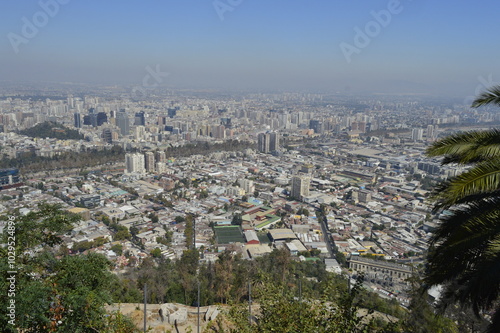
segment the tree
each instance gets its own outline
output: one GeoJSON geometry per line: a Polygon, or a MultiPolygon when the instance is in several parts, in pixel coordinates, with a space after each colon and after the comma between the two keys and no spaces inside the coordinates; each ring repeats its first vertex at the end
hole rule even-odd
{"type": "MultiPolygon", "coordinates": [[[[5,291],[9,290],[7,278],[13,274],[7,272],[12,269],[7,251],[16,253],[14,263],[16,271],[15,278],[15,297],[7,298],[5,292],[0,299],[0,326],[3,332],[89,332],[104,331],[109,324],[104,305],[111,303],[110,286],[113,276],[110,271],[110,263],[103,255],[91,253],[84,255],[56,257],[56,251],[54,246],[62,244],[61,236],[69,230],[74,222],[78,221],[79,217],[62,210],[59,206],[42,204],[38,209],[26,215],[14,214],[8,221],[14,221],[16,242],[11,248],[0,247],[0,288],[5,291]],[[7,307],[11,300],[15,300],[15,312],[14,325],[10,325],[7,307]]],[[[4,230],[2,242],[6,242],[12,236],[7,226],[4,230]]]]}
{"type": "Polygon", "coordinates": [[[426,289],[421,286],[421,282],[417,276],[413,276],[408,279],[411,284],[411,292],[410,290],[411,300],[409,306],[409,311],[404,321],[405,331],[417,333],[435,332],[448,333],[458,333],[457,327],[451,319],[435,314],[434,310],[428,301],[428,294],[426,289]]]}
{"type": "Polygon", "coordinates": [[[155,213],[151,213],[147,216],[151,219],[152,223],[158,223],[159,220],[158,215],[154,214],[155,213]]]}
{"type": "Polygon", "coordinates": [[[175,218],[175,222],[177,223],[181,223],[185,221],[185,218],[182,216],[176,216],[175,218]]]}
{"type": "MultiPolygon", "coordinates": [[[[326,286],[321,299],[315,300],[307,299],[303,300],[297,296],[297,290],[286,285],[279,284],[269,276],[263,276],[263,281],[255,291],[254,297],[259,306],[259,310],[251,314],[256,320],[249,324],[249,313],[246,305],[234,306],[230,308],[227,314],[227,318],[236,329],[229,332],[316,332],[320,333],[337,332],[355,333],[362,332],[381,332],[388,331],[376,326],[374,320],[365,315],[359,315],[359,302],[356,298],[361,289],[361,277],[355,286],[349,291],[340,292],[331,284],[326,286]],[[338,297],[334,300],[330,299],[332,294],[338,297]]],[[[222,322],[213,325],[209,328],[217,332],[224,332],[222,322]]],[[[389,330],[394,333],[399,330],[389,330]]]]}
{"type": "Polygon", "coordinates": [[[109,249],[113,251],[118,255],[121,256],[123,252],[123,246],[120,244],[116,244],[114,245],[109,249]]]}
{"type": "Polygon", "coordinates": [[[155,248],[151,251],[151,255],[155,258],[160,258],[162,254],[160,249],[157,247],[155,248]]]}
{"type": "Polygon", "coordinates": [[[194,220],[193,215],[188,214],[185,219],[186,223],[185,227],[184,234],[186,238],[186,246],[189,250],[190,249],[195,247],[194,238],[194,220]]]}
{"type": "MultiPolygon", "coordinates": [[[[471,306],[477,316],[481,311],[493,311],[492,321],[488,332],[498,332],[500,328],[500,307],[498,303],[500,288],[500,276],[499,272],[500,258],[500,130],[493,129],[485,131],[473,131],[452,135],[434,143],[427,151],[428,156],[444,156],[443,164],[453,164],[471,167],[465,172],[444,182],[434,190],[435,212],[446,209],[452,212],[442,219],[442,223],[433,234],[428,259],[429,266],[425,281],[430,285],[445,284],[444,298],[454,300],[465,306],[471,306]]],[[[500,85],[481,94],[473,103],[472,108],[490,104],[500,105],[500,85]]]]}
{"type": "Polygon", "coordinates": [[[236,213],[235,215],[234,213],[231,224],[236,225],[241,225],[243,220],[242,219],[242,215],[238,213],[236,213]]]}

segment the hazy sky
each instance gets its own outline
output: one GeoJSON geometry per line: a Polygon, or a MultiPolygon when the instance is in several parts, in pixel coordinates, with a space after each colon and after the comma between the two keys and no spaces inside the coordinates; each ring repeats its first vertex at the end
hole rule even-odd
{"type": "Polygon", "coordinates": [[[1,0],[0,5],[0,81],[59,81],[140,84],[147,73],[146,66],[170,73],[168,77],[162,77],[163,83],[174,86],[185,86],[293,89],[320,89],[329,91],[420,92],[460,95],[474,95],[477,88],[490,81],[500,82],[500,43],[498,39],[500,2],[496,0],[467,1],[393,0],[219,0],[1,0]],[[29,29],[32,24],[38,31],[29,29]]]}

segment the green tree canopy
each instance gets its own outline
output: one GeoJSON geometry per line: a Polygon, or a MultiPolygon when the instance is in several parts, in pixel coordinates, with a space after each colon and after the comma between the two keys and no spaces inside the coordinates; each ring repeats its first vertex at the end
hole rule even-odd
{"type": "MultiPolygon", "coordinates": [[[[0,293],[0,326],[3,332],[94,332],[98,331],[115,332],[108,327],[113,319],[107,317],[104,306],[112,301],[109,293],[111,282],[115,279],[110,270],[110,263],[104,256],[92,253],[84,255],[56,257],[56,246],[62,243],[61,235],[67,232],[73,223],[80,219],[78,215],[71,214],[54,205],[41,204],[37,210],[24,215],[15,214],[7,220],[15,223],[7,224],[14,228],[4,228],[3,239],[5,243],[11,242],[11,247],[0,248],[0,288],[5,291],[9,289],[12,276],[15,281],[14,295],[0,293]],[[15,305],[15,318],[9,318],[7,307],[13,300],[15,305]]],[[[119,326],[131,328],[126,319],[115,317],[120,320],[119,326]]]]}

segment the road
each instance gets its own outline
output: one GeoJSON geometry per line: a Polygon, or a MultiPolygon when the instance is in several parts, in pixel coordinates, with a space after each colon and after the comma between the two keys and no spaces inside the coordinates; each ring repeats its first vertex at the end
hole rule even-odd
{"type": "Polygon", "coordinates": [[[324,216],[320,216],[319,219],[322,230],[322,232],[324,236],[325,243],[326,243],[329,254],[329,258],[335,259],[335,252],[334,250],[335,246],[333,240],[332,240],[330,231],[328,230],[327,223],[327,218],[324,216]]]}

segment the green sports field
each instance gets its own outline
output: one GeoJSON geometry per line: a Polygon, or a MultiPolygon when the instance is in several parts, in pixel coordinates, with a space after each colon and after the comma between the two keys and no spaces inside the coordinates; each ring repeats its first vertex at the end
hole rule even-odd
{"type": "Polygon", "coordinates": [[[240,226],[224,226],[220,227],[214,227],[214,231],[216,236],[216,240],[218,244],[227,244],[234,243],[238,242],[245,243],[245,241],[240,226]]]}

